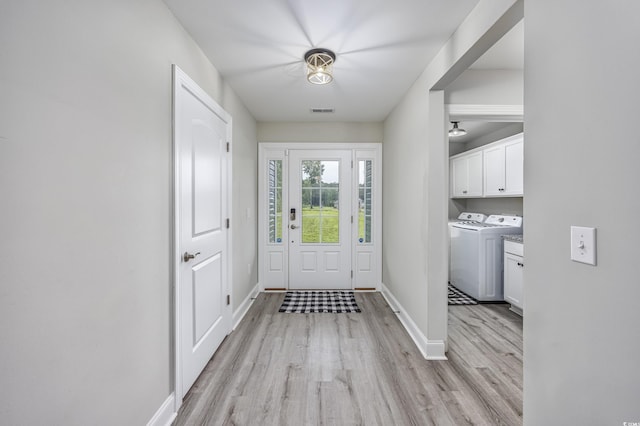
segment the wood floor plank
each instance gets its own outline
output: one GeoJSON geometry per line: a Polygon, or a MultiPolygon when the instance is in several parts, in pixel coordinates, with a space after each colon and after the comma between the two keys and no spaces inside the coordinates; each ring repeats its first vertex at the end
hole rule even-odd
{"type": "Polygon", "coordinates": [[[522,423],[522,320],[502,305],[452,306],[450,310],[448,361],[428,361],[424,359],[395,315],[379,293],[356,293],[356,300],[363,313],[333,314],[279,314],[278,309],[284,297],[282,293],[262,293],[257,299],[237,329],[227,337],[185,398],[174,425],[496,425],[517,425],[522,423]]]}

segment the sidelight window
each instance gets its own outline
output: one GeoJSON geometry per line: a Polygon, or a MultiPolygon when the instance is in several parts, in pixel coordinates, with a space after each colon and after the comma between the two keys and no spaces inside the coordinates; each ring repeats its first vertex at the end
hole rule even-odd
{"type": "Polygon", "coordinates": [[[373,206],[372,202],[373,186],[373,160],[360,160],[358,163],[359,184],[358,189],[358,243],[372,243],[372,230],[373,206]]]}
{"type": "Polygon", "coordinates": [[[268,236],[269,234],[268,242],[277,244],[282,243],[282,187],[283,183],[282,168],[282,160],[269,160],[268,167],[268,236]]]}

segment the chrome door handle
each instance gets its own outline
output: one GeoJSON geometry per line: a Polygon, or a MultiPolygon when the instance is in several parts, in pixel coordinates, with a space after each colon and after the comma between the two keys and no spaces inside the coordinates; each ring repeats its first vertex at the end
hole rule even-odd
{"type": "Polygon", "coordinates": [[[199,255],[200,255],[200,252],[194,253],[196,254],[190,254],[192,253],[185,252],[183,256],[184,263],[185,262],[187,262],[199,255]]]}
{"type": "Polygon", "coordinates": [[[293,224],[291,224],[290,227],[291,229],[295,229],[299,228],[299,227],[293,224]]]}

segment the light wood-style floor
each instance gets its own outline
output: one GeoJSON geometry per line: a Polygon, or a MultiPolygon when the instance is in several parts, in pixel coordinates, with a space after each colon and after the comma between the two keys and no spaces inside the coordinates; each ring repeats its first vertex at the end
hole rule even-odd
{"type": "Polygon", "coordinates": [[[449,361],[428,361],[424,359],[380,293],[356,293],[356,299],[363,312],[359,314],[291,314],[277,313],[284,294],[261,294],[237,329],[228,336],[186,397],[173,425],[522,425],[522,319],[508,310],[506,305],[449,306],[449,361]]]}

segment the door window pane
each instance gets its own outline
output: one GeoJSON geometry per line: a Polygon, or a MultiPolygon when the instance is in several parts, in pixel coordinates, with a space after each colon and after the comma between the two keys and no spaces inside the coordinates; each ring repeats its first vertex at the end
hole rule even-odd
{"type": "Polygon", "coordinates": [[[268,242],[277,244],[282,242],[282,160],[269,160],[268,169],[268,235],[268,242]]]}
{"type": "Polygon", "coordinates": [[[359,212],[358,219],[358,239],[359,243],[372,243],[372,195],[372,171],[373,160],[359,160],[358,165],[359,178],[358,201],[359,212]]]}
{"type": "Polygon", "coordinates": [[[339,161],[305,160],[302,163],[302,243],[339,243],[339,161]]]}

